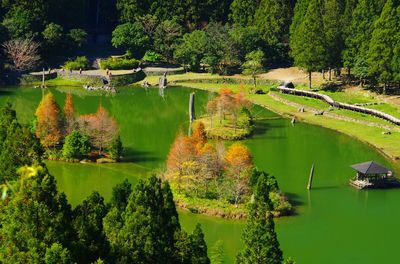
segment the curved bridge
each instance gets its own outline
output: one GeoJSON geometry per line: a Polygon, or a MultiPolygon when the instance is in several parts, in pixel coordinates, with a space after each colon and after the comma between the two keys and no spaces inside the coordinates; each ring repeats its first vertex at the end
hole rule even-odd
{"type": "Polygon", "coordinates": [[[327,103],[333,107],[340,109],[345,109],[370,115],[378,117],[386,120],[392,123],[400,126],[400,119],[388,114],[381,111],[376,110],[348,104],[335,101],[327,95],[309,91],[302,90],[298,90],[291,88],[287,88],[280,85],[277,89],[283,93],[314,98],[321,100],[327,103]]]}

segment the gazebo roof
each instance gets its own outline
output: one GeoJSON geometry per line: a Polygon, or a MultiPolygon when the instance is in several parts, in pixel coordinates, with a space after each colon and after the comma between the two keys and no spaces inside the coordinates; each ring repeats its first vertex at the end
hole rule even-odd
{"type": "Polygon", "coordinates": [[[377,174],[386,174],[390,172],[391,171],[387,168],[373,161],[368,161],[370,162],[361,163],[352,165],[351,167],[357,171],[361,173],[366,175],[377,174]]]}

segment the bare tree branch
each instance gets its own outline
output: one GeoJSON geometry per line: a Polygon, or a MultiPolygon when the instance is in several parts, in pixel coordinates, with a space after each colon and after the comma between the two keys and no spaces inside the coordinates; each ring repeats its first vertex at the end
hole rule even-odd
{"type": "Polygon", "coordinates": [[[31,39],[14,39],[6,42],[2,45],[4,53],[8,59],[11,63],[13,69],[17,71],[25,71],[33,69],[37,64],[41,57],[38,54],[39,44],[31,39]]]}

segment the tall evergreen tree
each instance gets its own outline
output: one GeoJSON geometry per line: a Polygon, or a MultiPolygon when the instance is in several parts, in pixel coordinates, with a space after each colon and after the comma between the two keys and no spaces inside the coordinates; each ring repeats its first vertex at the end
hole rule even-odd
{"type": "Polygon", "coordinates": [[[162,183],[157,177],[153,176],[146,181],[142,181],[138,183],[134,192],[130,195],[128,203],[124,211],[113,208],[107,215],[104,220],[106,234],[111,244],[115,258],[115,262],[134,263],[184,263],[188,258],[181,256],[190,256],[190,259],[195,259],[200,261],[192,263],[207,263],[200,260],[208,257],[200,252],[206,252],[200,238],[200,233],[198,232],[193,235],[194,242],[190,239],[181,230],[178,216],[169,184],[166,182],[162,183]],[[196,256],[192,253],[191,248],[196,245],[196,256]]]}
{"type": "Polygon", "coordinates": [[[65,248],[69,246],[71,241],[73,240],[71,223],[72,217],[71,209],[64,194],[57,191],[55,178],[49,174],[46,168],[38,166],[32,167],[25,167],[20,170],[21,176],[20,180],[15,183],[10,198],[0,204],[0,223],[1,221],[0,234],[1,239],[0,248],[0,258],[4,264],[11,263],[41,263],[45,258],[47,249],[52,247],[53,243],[58,243],[65,248]]]}
{"type": "Polygon", "coordinates": [[[233,0],[233,1],[230,7],[230,18],[234,24],[238,26],[245,27],[253,25],[254,21],[254,17],[260,1],[259,0],[253,1],[255,0],[233,0]]]}
{"type": "Polygon", "coordinates": [[[269,197],[270,189],[266,175],[260,175],[253,195],[253,199],[249,206],[249,212],[246,226],[243,235],[244,249],[237,255],[237,263],[250,264],[281,264],[283,260],[283,256],[275,231],[274,221],[271,213],[272,205],[269,197]]]}
{"type": "Polygon", "coordinates": [[[313,71],[318,71],[324,69],[327,64],[327,57],[325,36],[324,27],[322,19],[321,0],[310,0],[306,15],[300,25],[293,34],[291,44],[291,54],[294,59],[295,65],[305,69],[309,75],[309,86],[311,89],[311,75],[313,71]]]}
{"type": "Polygon", "coordinates": [[[16,112],[12,108],[10,103],[7,103],[4,107],[0,108],[0,184],[4,183],[4,181],[15,180],[18,175],[17,170],[20,166],[38,164],[41,162],[42,149],[39,142],[29,129],[20,125],[17,121],[16,112]]]}
{"type": "Polygon", "coordinates": [[[261,0],[260,4],[255,14],[255,24],[257,27],[261,37],[265,42],[268,48],[267,50],[274,50],[276,54],[269,54],[269,57],[273,56],[281,59],[287,51],[287,45],[289,42],[289,28],[292,15],[292,11],[289,0],[261,0]]]}
{"type": "Polygon", "coordinates": [[[346,45],[346,48],[343,54],[343,58],[344,66],[349,69],[354,68],[354,75],[362,79],[367,77],[368,73],[367,54],[368,56],[369,45],[374,27],[374,22],[380,15],[382,8],[382,1],[368,0],[360,0],[353,13],[353,19],[349,31],[352,34],[348,34],[345,41],[346,45]]]}
{"type": "Polygon", "coordinates": [[[324,23],[325,39],[327,47],[326,51],[328,55],[329,76],[329,80],[331,80],[331,68],[339,68],[341,65],[341,54],[344,48],[343,34],[343,30],[344,26],[342,23],[342,17],[344,10],[344,4],[343,0],[324,0],[323,21],[324,23]]]}
{"type": "Polygon", "coordinates": [[[297,0],[295,6],[293,14],[292,22],[290,26],[290,40],[291,44],[294,40],[293,39],[296,35],[298,28],[301,24],[304,19],[305,15],[306,15],[310,0],[297,0]]]}
{"type": "Polygon", "coordinates": [[[396,74],[395,74],[392,62],[393,62],[395,48],[399,41],[398,37],[398,33],[400,30],[400,18],[398,10],[399,6],[396,0],[387,0],[387,1],[378,20],[374,23],[374,29],[371,40],[368,53],[368,58],[369,74],[384,84],[383,93],[385,93],[387,84],[395,79],[396,74]]]}
{"type": "Polygon", "coordinates": [[[105,259],[108,255],[109,245],[103,230],[103,219],[107,213],[108,210],[104,202],[104,198],[97,192],[93,192],[92,194],[73,210],[73,226],[78,238],[74,242],[74,253],[77,263],[92,263],[99,258],[105,259]]]}

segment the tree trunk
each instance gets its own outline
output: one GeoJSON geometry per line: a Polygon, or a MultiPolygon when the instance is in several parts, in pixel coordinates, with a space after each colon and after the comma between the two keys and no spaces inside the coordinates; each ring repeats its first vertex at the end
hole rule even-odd
{"type": "Polygon", "coordinates": [[[348,74],[349,79],[350,78],[351,72],[351,68],[349,67],[347,68],[348,74]]]}
{"type": "Polygon", "coordinates": [[[324,81],[325,79],[325,70],[323,68],[322,73],[322,77],[324,81]]]}
{"type": "Polygon", "coordinates": [[[387,84],[385,81],[383,88],[383,94],[385,95],[386,94],[387,84]]]}
{"type": "Polygon", "coordinates": [[[333,80],[332,79],[332,70],[330,66],[329,68],[329,81],[333,80]]]}
{"type": "Polygon", "coordinates": [[[312,89],[312,73],[313,72],[309,71],[309,89],[312,89]]]}
{"type": "Polygon", "coordinates": [[[254,92],[255,94],[257,86],[256,80],[256,76],[254,74],[253,78],[254,92]]]}

